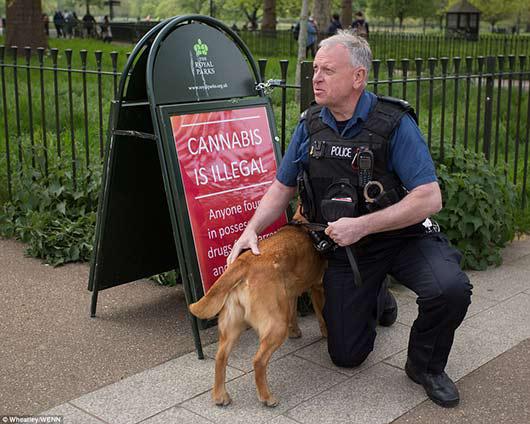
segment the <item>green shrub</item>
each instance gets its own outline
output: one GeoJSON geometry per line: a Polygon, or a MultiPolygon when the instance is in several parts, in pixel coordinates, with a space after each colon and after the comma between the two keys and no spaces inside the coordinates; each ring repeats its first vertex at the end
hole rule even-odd
{"type": "Polygon", "coordinates": [[[439,159],[440,155],[436,153],[432,155],[437,163],[437,172],[443,195],[444,209],[435,217],[450,240],[463,254],[463,267],[481,270],[493,265],[499,265],[502,261],[500,250],[514,237],[515,231],[516,200],[515,187],[506,177],[502,169],[493,167],[483,155],[457,148],[446,150],[443,160],[439,159]]]}
{"type": "Polygon", "coordinates": [[[74,190],[71,172],[58,168],[54,168],[49,170],[49,176],[35,170],[31,175],[16,175],[13,182],[13,199],[4,204],[0,212],[0,235],[7,237],[14,237],[28,244],[26,252],[33,257],[37,257],[54,266],[75,261],[89,261],[93,245],[97,205],[101,176],[100,170],[78,169],[77,186],[74,190]]]}

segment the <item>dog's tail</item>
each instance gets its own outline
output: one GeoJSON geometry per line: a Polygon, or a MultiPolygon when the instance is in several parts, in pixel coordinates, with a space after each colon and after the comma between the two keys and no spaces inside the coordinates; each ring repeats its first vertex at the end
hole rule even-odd
{"type": "Polygon", "coordinates": [[[245,267],[238,260],[237,262],[228,267],[227,269],[204,296],[198,301],[189,305],[190,312],[195,316],[202,319],[212,318],[222,309],[231,291],[243,281],[245,273],[244,272],[245,267]]]}

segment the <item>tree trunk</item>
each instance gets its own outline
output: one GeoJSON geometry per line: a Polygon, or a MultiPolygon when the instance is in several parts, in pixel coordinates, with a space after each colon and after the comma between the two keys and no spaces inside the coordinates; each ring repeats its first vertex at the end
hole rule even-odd
{"type": "Polygon", "coordinates": [[[342,0],[341,3],[341,23],[343,28],[346,29],[350,27],[353,21],[352,16],[352,0],[342,0]]]}
{"type": "Polygon", "coordinates": [[[8,0],[6,4],[6,39],[5,44],[8,46],[18,46],[20,55],[24,53],[23,47],[29,46],[33,48],[42,47],[47,47],[47,38],[45,34],[42,16],[41,0],[8,0]]]}
{"type": "MultiPolygon", "coordinates": [[[[300,29],[298,41],[298,51],[296,68],[295,81],[295,85],[300,85],[301,73],[301,62],[305,60],[306,58],[307,32],[307,25],[309,14],[309,0],[302,0],[302,5],[300,17],[300,29]]],[[[300,101],[300,90],[295,90],[295,100],[298,104],[300,101]]]]}
{"type": "Polygon", "coordinates": [[[264,0],[263,9],[263,16],[261,29],[267,31],[276,31],[276,0],[264,0]]]}
{"type": "Polygon", "coordinates": [[[314,0],[313,10],[312,15],[314,18],[317,26],[318,38],[319,42],[325,35],[326,30],[330,23],[331,18],[330,7],[330,0],[314,0]]]}

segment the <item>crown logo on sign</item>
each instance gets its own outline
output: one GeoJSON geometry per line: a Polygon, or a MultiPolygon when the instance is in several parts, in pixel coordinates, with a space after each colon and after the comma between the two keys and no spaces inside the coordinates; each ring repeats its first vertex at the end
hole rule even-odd
{"type": "Polygon", "coordinates": [[[205,44],[199,39],[197,40],[197,44],[194,45],[194,49],[196,54],[196,56],[206,56],[208,52],[208,46],[205,44]]]}

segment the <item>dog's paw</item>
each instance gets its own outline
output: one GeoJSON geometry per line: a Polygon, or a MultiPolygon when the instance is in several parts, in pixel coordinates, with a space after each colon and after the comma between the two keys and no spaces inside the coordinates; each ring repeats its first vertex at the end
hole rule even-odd
{"type": "Polygon", "coordinates": [[[265,406],[270,407],[275,407],[279,404],[279,400],[275,397],[271,395],[268,399],[262,400],[262,402],[265,406]]]}
{"type": "Polygon", "coordinates": [[[290,328],[289,331],[289,335],[288,333],[289,338],[300,338],[302,335],[302,333],[300,329],[298,328],[290,328]]]}
{"type": "Polygon", "coordinates": [[[232,401],[231,397],[230,396],[226,391],[224,394],[217,396],[213,396],[213,400],[216,405],[219,406],[228,406],[232,401]]]}

